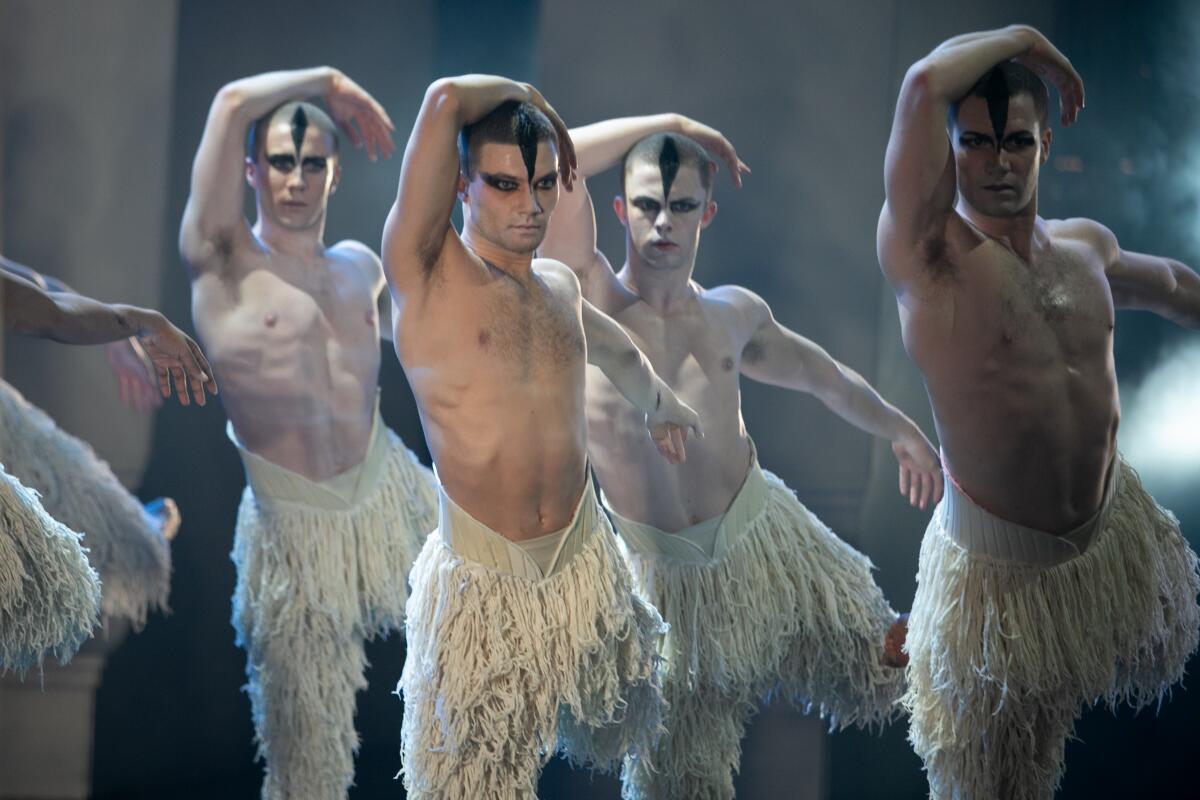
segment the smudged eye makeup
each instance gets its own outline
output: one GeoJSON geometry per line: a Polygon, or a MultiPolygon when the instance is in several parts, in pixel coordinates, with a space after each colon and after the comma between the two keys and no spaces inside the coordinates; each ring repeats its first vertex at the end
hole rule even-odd
{"type": "Polygon", "coordinates": [[[327,165],[327,160],[325,157],[312,156],[306,157],[302,160],[302,167],[305,172],[312,173],[318,173],[324,171],[327,165]]]}
{"type": "Polygon", "coordinates": [[[516,181],[505,177],[481,173],[481,177],[485,184],[499,191],[506,192],[513,192],[519,187],[516,181]]]}

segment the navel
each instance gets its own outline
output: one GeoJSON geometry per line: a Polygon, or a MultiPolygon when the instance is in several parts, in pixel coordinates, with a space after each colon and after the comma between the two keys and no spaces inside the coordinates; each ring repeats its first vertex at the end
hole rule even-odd
{"type": "Polygon", "coordinates": [[[364,315],[364,320],[368,326],[374,326],[375,322],[375,313],[371,310],[367,310],[364,315]]]}
{"type": "Polygon", "coordinates": [[[727,356],[722,360],[721,365],[722,369],[727,372],[732,371],[734,366],[734,360],[730,357],[727,356]]]}
{"type": "Polygon", "coordinates": [[[489,332],[482,330],[478,334],[477,341],[480,348],[485,350],[489,349],[491,338],[489,332]]]}

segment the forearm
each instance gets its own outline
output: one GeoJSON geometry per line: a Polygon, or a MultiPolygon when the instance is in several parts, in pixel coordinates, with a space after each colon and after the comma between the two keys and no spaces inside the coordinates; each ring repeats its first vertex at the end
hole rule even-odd
{"type": "Polygon", "coordinates": [[[915,426],[908,417],[881,397],[877,391],[858,373],[842,364],[833,361],[830,367],[831,376],[823,382],[821,388],[812,392],[833,412],[854,426],[870,434],[893,441],[915,426]]]}
{"type": "Polygon", "coordinates": [[[588,363],[598,367],[628,401],[643,414],[651,414],[661,409],[664,384],[654,371],[649,361],[619,324],[584,302],[583,322],[587,341],[588,363]]]}
{"type": "Polygon", "coordinates": [[[963,35],[944,42],[915,66],[929,91],[938,99],[948,105],[963,97],[981,77],[997,64],[1027,54],[1042,35],[1027,26],[1016,25],[997,30],[963,35]]]}
{"type": "Polygon", "coordinates": [[[285,102],[306,99],[327,94],[331,91],[336,70],[329,67],[316,67],[307,69],[269,72],[237,80],[223,87],[214,103],[214,111],[223,111],[229,115],[231,123],[245,127],[285,102]]]}
{"type": "Polygon", "coordinates": [[[54,292],[76,292],[62,281],[52,276],[45,275],[31,268],[0,256],[0,269],[7,273],[24,279],[45,291],[54,292]]]}
{"type": "Polygon", "coordinates": [[[575,145],[580,177],[587,178],[604,171],[617,164],[636,143],[647,136],[662,132],[679,132],[681,125],[681,116],[671,113],[613,119],[572,129],[570,133],[575,145]]]}
{"type": "Polygon", "coordinates": [[[68,344],[85,345],[102,344],[148,333],[161,317],[158,313],[147,309],[121,304],[107,304],[77,294],[61,293],[48,293],[54,305],[54,312],[41,321],[35,321],[36,330],[31,334],[68,344]]]}
{"type": "Polygon", "coordinates": [[[440,79],[431,88],[432,94],[450,99],[453,103],[457,128],[474,123],[503,103],[512,100],[523,102],[533,102],[535,95],[528,85],[499,76],[478,74],[472,74],[440,79]]]}

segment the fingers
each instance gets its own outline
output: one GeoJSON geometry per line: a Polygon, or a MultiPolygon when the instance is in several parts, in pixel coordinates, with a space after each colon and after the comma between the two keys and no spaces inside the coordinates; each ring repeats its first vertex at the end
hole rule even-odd
{"type": "Polygon", "coordinates": [[[210,365],[199,346],[195,341],[188,338],[187,341],[191,352],[199,367],[202,372],[202,380],[209,393],[216,395],[219,393],[218,387],[210,365]]]}
{"type": "Polygon", "coordinates": [[[932,500],[935,505],[940,502],[944,494],[944,479],[940,470],[933,474],[934,486],[934,491],[932,500]]]}
{"type": "Polygon", "coordinates": [[[668,431],[672,446],[672,448],[676,454],[679,462],[686,460],[686,453],[684,447],[684,434],[683,429],[674,425],[668,426],[668,431]]]}
{"type": "Polygon", "coordinates": [[[903,496],[907,495],[910,478],[908,468],[902,463],[899,470],[899,493],[903,496]]]}
{"type": "Polygon", "coordinates": [[[930,496],[932,492],[933,483],[931,475],[923,472],[921,475],[921,490],[919,507],[922,511],[926,510],[930,496]]]}
{"type": "Polygon", "coordinates": [[[188,388],[187,377],[184,370],[181,366],[174,366],[170,368],[170,373],[173,380],[176,394],[181,405],[186,406],[190,405],[191,401],[188,392],[188,388]]]}

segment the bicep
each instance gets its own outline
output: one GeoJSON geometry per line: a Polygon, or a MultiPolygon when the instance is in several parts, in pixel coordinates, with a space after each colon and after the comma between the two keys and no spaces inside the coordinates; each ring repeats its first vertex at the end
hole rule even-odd
{"type": "Polygon", "coordinates": [[[243,214],[245,156],[244,149],[246,125],[236,112],[237,101],[236,92],[227,87],[219,92],[211,108],[192,168],[190,193],[181,224],[180,247],[185,259],[195,265],[209,262],[224,249],[224,242],[232,244],[239,234],[248,232],[248,224],[243,214]]]}
{"type": "Polygon", "coordinates": [[[811,391],[824,384],[823,378],[836,370],[836,363],[824,348],[807,338],[787,328],[772,317],[763,322],[744,347],[741,360],[741,371],[743,375],[759,382],[800,391],[811,391]]]}
{"type": "Polygon", "coordinates": [[[1115,307],[1126,309],[1159,310],[1168,300],[1178,285],[1177,277],[1170,261],[1162,257],[1122,250],[1116,246],[1116,254],[1106,270],[1115,307]]]}

